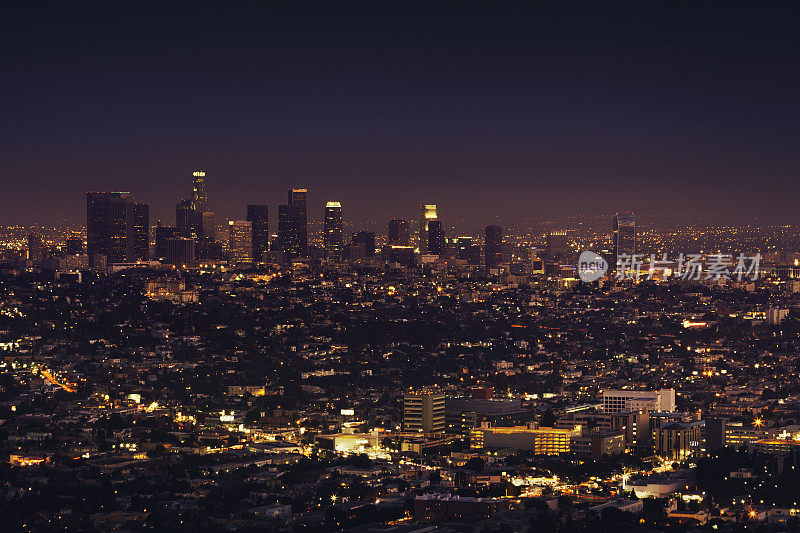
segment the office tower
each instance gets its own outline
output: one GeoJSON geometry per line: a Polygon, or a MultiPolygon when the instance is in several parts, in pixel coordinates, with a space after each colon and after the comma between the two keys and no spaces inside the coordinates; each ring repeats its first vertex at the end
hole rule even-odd
{"type": "Polygon", "coordinates": [[[33,262],[33,265],[40,266],[44,263],[46,256],[46,249],[42,237],[39,233],[29,233],[27,239],[28,259],[33,262]]]}
{"type": "Polygon", "coordinates": [[[92,264],[96,266],[95,257],[101,255],[105,257],[106,264],[133,261],[134,237],[134,203],[132,197],[126,192],[87,192],[87,253],[92,264]]]}
{"type": "Polygon", "coordinates": [[[149,204],[134,203],[133,208],[133,259],[138,260],[149,260],[150,235],[149,218],[149,204]]]}
{"type": "Polygon", "coordinates": [[[442,220],[429,220],[427,230],[428,240],[427,253],[434,255],[443,255],[445,252],[445,237],[442,220]]]}
{"type": "Polygon", "coordinates": [[[404,219],[395,219],[388,222],[388,244],[395,246],[409,246],[410,242],[410,233],[408,220],[404,219]]]}
{"type": "Polygon", "coordinates": [[[171,238],[175,238],[179,236],[179,232],[178,228],[170,226],[162,226],[159,221],[155,230],[155,257],[159,259],[166,258],[167,256],[167,240],[171,238]]]}
{"type": "Polygon", "coordinates": [[[456,255],[457,259],[463,260],[467,260],[468,256],[468,251],[473,245],[474,238],[470,236],[461,236],[456,238],[455,244],[456,246],[456,255]]]}
{"type": "Polygon", "coordinates": [[[493,225],[485,226],[484,236],[485,264],[487,269],[496,269],[502,262],[503,231],[501,226],[493,225]]]}
{"type": "Polygon", "coordinates": [[[228,227],[229,249],[230,262],[235,263],[246,263],[252,261],[252,222],[246,221],[228,221],[228,227]]]}
{"type": "Polygon", "coordinates": [[[82,239],[77,237],[72,237],[67,239],[66,243],[65,250],[66,255],[71,255],[82,254],[84,249],[84,244],[82,239]]]}
{"type": "Polygon", "coordinates": [[[420,206],[419,231],[418,235],[419,239],[419,250],[421,254],[427,254],[429,241],[428,236],[428,230],[429,222],[438,218],[437,211],[437,206],[432,204],[424,204],[420,206]]]}
{"type": "Polygon", "coordinates": [[[190,265],[194,263],[196,255],[195,246],[195,240],[191,238],[176,236],[165,240],[166,254],[165,252],[166,263],[178,266],[183,265],[190,265]]]}
{"type": "Polygon", "coordinates": [[[191,238],[198,239],[202,234],[202,213],[193,209],[191,201],[185,199],[176,205],[176,223],[180,236],[187,238],[191,238]]]}
{"type": "Polygon", "coordinates": [[[201,232],[200,243],[200,248],[197,253],[199,258],[206,259],[212,259],[214,247],[216,240],[216,234],[215,213],[212,211],[204,211],[200,213],[201,223],[200,228],[201,232]]]}
{"type": "Polygon", "coordinates": [[[631,256],[636,253],[636,242],[635,219],[634,213],[626,211],[624,212],[618,212],[613,218],[613,239],[614,267],[619,261],[619,256],[624,255],[631,256]]]}
{"type": "Polygon", "coordinates": [[[134,227],[133,221],[134,209],[133,199],[126,193],[120,193],[122,195],[110,198],[109,203],[109,209],[110,247],[108,257],[108,263],[123,262],[133,261],[134,227]]]}
{"type": "Polygon", "coordinates": [[[304,258],[307,255],[308,249],[308,223],[307,200],[308,190],[303,188],[292,188],[288,190],[288,205],[296,206],[298,210],[298,234],[300,253],[304,258]]]}
{"type": "Polygon", "coordinates": [[[568,243],[568,239],[566,231],[552,231],[547,235],[546,244],[546,251],[547,259],[551,261],[559,261],[564,259],[568,255],[570,251],[568,243]]]}
{"type": "Polygon", "coordinates": [[[403,431],[429,433],[445,433],[445,393],[437,389],[422,389],[408,392],[404,394],[403,405],[403,431]]]}
{"type": "Polygon", "coordinates": [[[297,205],[278,205],[278,248],[286,254],[295,255],[301,255],[302,250],[301,241],[301,231],[300,227],[302,218],[300,211],[297,205]]]}
{"type": "Polygon", "coordinates": [[[375,233],[371,232],[361,231],[353,234],[352,239],[353,244],[363,247],[365,257],[371,257],[375,255],[375,233]]]}
{"type": "Polygon", "coordinates": [[[205,171],[195,171],[193,174],[193,190],[190,205],[192,210],[202,213],[207,210],[208,200],[205,187],[205,171]]]}
{"type": "Polygon", "coordinates": [[[108,242],[107,227],[104,204],[108,193],[92,192],[87,192],[87,215],[86,219],[87,237],[87,253],[91,264],[94,264],[94,256],[107,253],[108,242]]]}
{"type": "Polygon", "coordinates": [[[341,254],[343,246],[343,227],[342,210],[340,202],[331,201],[326,203],[324,223],[324,246],[327,256],[333,258],[338,258],[341,254]]]}
{"type": "Polygon", "coordinates": [[[247,211],[246,220],[250,222],[252,227],[252,253],[253,259],[257,262],[263,261],[265,253],[269,251],[269,228],[268,205],[256,205],[252,204],[247,206],[247,211]]]}

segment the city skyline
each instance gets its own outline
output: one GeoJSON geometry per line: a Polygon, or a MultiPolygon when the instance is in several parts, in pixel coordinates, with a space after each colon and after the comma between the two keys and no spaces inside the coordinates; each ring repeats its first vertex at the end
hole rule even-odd
{"type": "Polygon", "coordinates": [[[0,2],[0,99],[0,469],[0,515],[8,532],[121,531],[312,533],[717,533],[800,531],[800,212],[795,205],[800,193],[800,3],[728,0],[678,3],[469,1],[143,2],[0,2]]]}

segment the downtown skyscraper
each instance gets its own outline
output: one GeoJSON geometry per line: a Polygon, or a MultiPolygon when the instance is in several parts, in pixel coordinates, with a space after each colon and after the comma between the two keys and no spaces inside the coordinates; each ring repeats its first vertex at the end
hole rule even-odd
{"type": "Polygon", "coordinates": [[[302,255],[301,232],[300,233],[301,221],[301,211],[297,205],[278,205],[278,227],[276,248],[290,256],[302,255]]]}
{"type": "Polygon", "coordinates": [[[490,225],[485,227],[484,234],[485,265],[487,269],[496,269],[502,262],[503,230],[501,226],[495,225],[490,225]]]}
{"type": "Polygon", "coordinates": [[[429,253],[429,241],[428,234],[430,222],[438,219],[437,208],[436,204],[420,204],[419,223],[418,233],[419,245],[419,251],[421,254],[425,254],[429,253]]]}
{"type": "Polygon", "coordinates": [[[100,266],[99,256],[104,256],[107,263],[131,262],[140,259],[146,259],[149,245],[149,206],[145,204],[137,204],[128,192],[95,192],[87,192],[87,254],[92,265],[100,266]]]}
{"type": "Polygon", "coordinates": [[[264,261],[266,252],[269,250],[269,220],[268,215],[269,211],[267,205],[256,205],[252,204],[247,206],[247,211],[246,220],[251,223],[252,231],[252,258],[257,262],[264,261]]]}
{"type": "Polygon", "coordinates": [[[216,237],[215,214],[208,207],[208,198],[206,190],[206,172],[197,170],[193,172],[193,182],[191,198],[188,200],[184,199],[176,205],[176,226],[181,237],[194,239],[196,244],[195,251],[197,258],[210,258],[213,254],[213,250],[216,237]]]}
{"type": "Polygon", "coordinates": [[[427,237],[427,253],[433,255],[444,255],[446,248],[445,234],[442,220],[428,220],[427,237]]]}
{"type": "Polygon", "coordinates": [[[324,229],[324,234],[323,236],[325,252],[328,258],[340,258],[343,247],[343,223],[341,202],[328,201],[325,208],[324,229]]]}
{"type": "Polygon", "coordinates": [[[408,246],[410,243],[410,233],[408,220],[404,219],[394,219],[389,221],[388,226],[388,244],[395,246],[408,246]]]}
{"type": "Polygon", "coordinates": [[[308,250],[308,190],[304,188],[290,188],[288,191],[288,205],[297,207],[297,231],[299,243],[299,254],[304,257],[307,256],[308,250]]]}
{"type": "Polygon", "coordinates": [[[253,259],[252,250],[252,222],[248,221],[236,221],[230,220],[228,224],[229,250],[229,263],[236,264],[250,263],[253,259]]]}
{"type": "Polygon", "coordinates": [[[636,235],[635,216],[633,212],[627,211],[617,212],[613,218],[613,253],[614,267],[618,264],[620,256],[625,255],[631,256],[636,253],[636,235]]]}
{"type": "Polygon", "coordinates": [[[203,171],[195,171],[193,174],[193,188],[191,200],[191,208],[196,211],[202,213],[207,210],[208,199],[205,187],[205,177],[206,173],[203,171]]]}

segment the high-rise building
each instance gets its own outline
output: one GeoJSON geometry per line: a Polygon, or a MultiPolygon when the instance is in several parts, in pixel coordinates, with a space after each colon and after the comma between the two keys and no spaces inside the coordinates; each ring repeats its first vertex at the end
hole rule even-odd
{"type": "Polygon", "coordinates": [[[394,219],[389,221],[388,226],[388,244],[395,246],[408,246],[410,243],[410,233],[408,220],[404,219],[394,219]]]}
{"type": "Polygon", "coordinates": [[[194,263],[196,255],[195,246],[195,240],[191,238],[177,236],[165,239],[165,262],[169,264],[180,266],[181,265],[190,265],[194,263]]]}
{"type": "Polygon", "coordinates": [[[155,258],[162,259],[167,257],[167,239],[179,237],[179,232],[178,228],[170,226],[162,226],[159,220],[155,229],[155,258]]]}
{"type": "Polygon", "coordinates": [[[408,392],[404,394],[403,405],[403,427],[404,431],[428,433],[444,433],[446,425],[445,416],[445,393],[437,389],[423,389],[408,392]]]}
{"type": "Polygon", "coordinates": [[[301,214],[297,205],[278,205],[278,248],[286,254],[293,255],[302,255],[301,236],[301,214]]]}
{"type": "Polygon", "coordinates": [[[621,255],[626,255],[631,256],[636,253],[636,240],[635,219],[634,212],[617,212],[613,218],[613,238],[614,268],[618,263],[621,255]]]}
{"type": "Polygon", "coordinates": [[[46,256],[46,248],[43,240],[41,234],[35,232],[28,234],[27,239],[28,259],[33,262],[33,265],[40,266],[44,263],[46,256]]]}
{"type": "Polygon", "coordinates": [[[203,171],[195,171],[193,174],[193,187],[192,196],[190,204],[192,210],[202,213],[207,210],[208,200],[205,187],[205,177],[206,173],[203,171]]]}
{"type": "Polygon", "coordinates": [[[365,257],[371,257],[375,255],[375,233],[371,232],[361,231],[353,234],[352,239],[353,244],[363,247],[365,257]]]}
{"type": "Polygon", "coordinates": [[[473,237],[469,236],[461,236],[456,238],[455,242],[456,250],[456,255],[457,259],[463,260],[467,260],[469,258],[469,254],[470,248],[474,245],[474,241],[473,237]]]}
{"type": "Polygon", "coordinates": [[[252,261],[252,223],[249,221],[228,221],[229,253],[231,263],[247,263],[252,261]]]}
{"type": "Polygon", "coordinates": [[[138,260],[148,260],[150,256],[150,249],[149,204],[134,203],[133,208],[133,259],[138,260]]]}
{"type": "Polygon", "coordinates": [[[304,188],[292,188],[288,190],[288,205],[296,206],[298,211],[298,234],[300,254],[305,257],[308,251],[308,221],[307,200],[308,190],[304,188]]]}
{"type": "Polygon", "coordinates": [[[501,226],[495,225],[490,225],[485,227],[484,236],[485,264],[487,269],[496,269],[502,262],[503,230],[501,226]]]}
{"type": "Polygon", "coordinates": [[[570,251],[568,243],[567,231],[559,230],[561,231],[552,231],[547,235],[546,242],[546,250],[547,259],[551,261],[559,261],[564,259],[568,255],[570,251]]]}
{"type": "Polygon", "coordinates": [[[442,220],[430,220],[428,223],[427,232],[428,240],[427,253],[434,255],[443,255],[445,252],[445,236],[442,220]]]}
{"type": "Polygon", "coordinates": [[[428,254],[428,245],[429,241],[428,236],[428,227],[430,221],[438,219],[437,206],[433,204],[422,204],[420,207],[420,213],[418,234],[419,240],[419,250],[421,254],[428,254]]]}
{"type": "Polygon", "coordinates": [[[213,253],[216,240],[216,234],[215,213],[212,211],[204,211],[200,213],[201,221],[201,236],[199,240],[200,248],[197,253],[199,258],[208,259],[212,258],[213,253]]]}
{"type": "Polygon", "coordinates": [[[343,227],[342,210],[340,202],[330,201],[326,203],[324,223],[324,246],[327,256],[331,258],[336,258],[340,257],[343,247],[343,227]]]}
{"type": "Polygon", "coordinates": [[[107,263],[121,263],[135,260],[134,255],[134,201],[128,192],[87,192],[87,253],[91,263],[95,265],[95,257],[99,255],[105,256],[107,263]]]}
{"type": "Polygon", "coordinates": [[[252,204],[247,206],[247,211],[246,220],[250,222],[252,227],[252,255],[254,260],[258,262],[263,261],[265,254],[269,249],[269,228],[268,205],[254,205],[252,204]]]}
{"type": "Polygon", "coordinates": [[[192,209],[192,201],[184,199],[176,205],[176,227],[178,228],[180,236],[187,238],[199,239],[202,235],[202,212],[192,209]]]}

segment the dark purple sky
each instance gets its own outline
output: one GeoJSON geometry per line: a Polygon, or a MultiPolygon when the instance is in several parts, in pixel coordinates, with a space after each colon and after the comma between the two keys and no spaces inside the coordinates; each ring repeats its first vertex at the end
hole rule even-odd
{"type": "Polygon", "coordinates": [[[508,224],[578,213],[598,214],[628,208],[643,213],[702,213],[720,221],[760,219],[799,223],[800,169],[800,11],[791,4],[711,2],[559,3],[549,7],[493,2],[421,2],[307,3],[221,2],[203,7],[197,2],[40,3],[22,1],[0,3],[0,181],[0,221],[25,222],[62,215],[83,222],[86,189],[128,190],[152,207],[152,217],[172,222],[175,203],[189,192],[192,170],[207,170],[210,200],[219,217],[242,217],[246,203],[269,203],[273,219],[288,186],[309,186],[311,215],[319,219],[325,200],[341,200],[346,217],[383,221],[392,216],[414,217],[419,202],[438,202],[443,218],[498,219],[508,224]]]}

